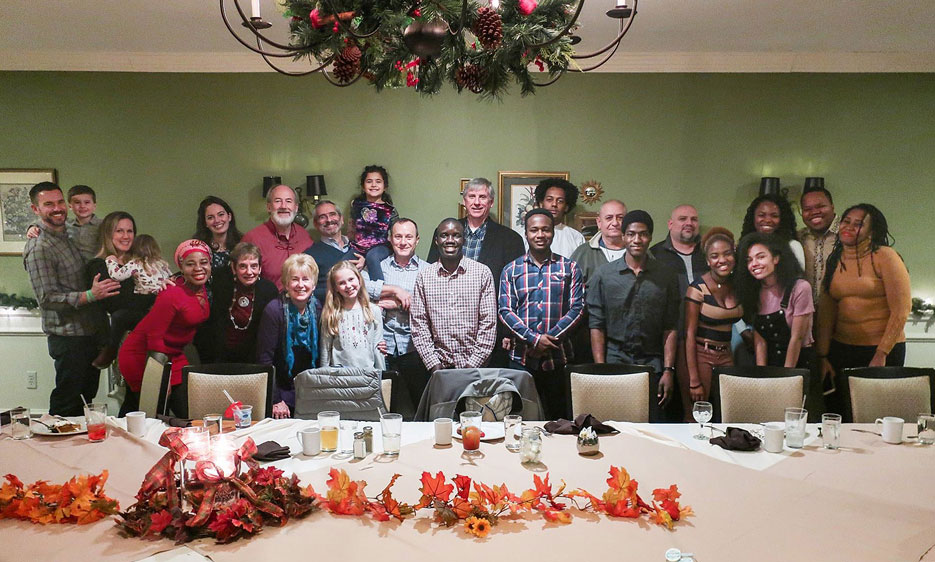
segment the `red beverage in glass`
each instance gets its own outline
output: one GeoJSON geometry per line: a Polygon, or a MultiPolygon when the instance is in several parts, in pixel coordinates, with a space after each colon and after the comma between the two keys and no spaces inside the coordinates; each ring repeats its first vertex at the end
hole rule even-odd
{"type": "Polygon", "coordinates": [[[89,424],[87,427],[89,440],[92,442],[96,442],[103,441],[107,436],[106,424],[101,423],[99,424],[89,424]]]}
{"type": "Polygon", "coordinates": [[[464,451],[471,451],[479,449],[481,435],[482,433],[479,428],[472,426],[465,427],[462,432],[462,440],[464,451]]]}

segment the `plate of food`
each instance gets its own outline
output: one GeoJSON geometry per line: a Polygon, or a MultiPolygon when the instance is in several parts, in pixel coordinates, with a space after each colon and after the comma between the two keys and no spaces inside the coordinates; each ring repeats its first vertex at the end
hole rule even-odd
{"type": "Polygon", "coordinates": [[[87,433],[87,429],[84,416],[70,417],[59,417],[45,416],[39,420],[32,420],[31,428],[34,435],[60,437],[64,436],[77,435],[87,433]]]}
{"type": "MultiPolygon", "coordinates": [[[[485,442],[494,441],[505,437],[504,427],[502,422],[481,422],[481,435],[480,440],[485,442]]],[[[452,431],[455,438],[461,439],[461,429],[460,424],[454,424],[452,431]]]]}

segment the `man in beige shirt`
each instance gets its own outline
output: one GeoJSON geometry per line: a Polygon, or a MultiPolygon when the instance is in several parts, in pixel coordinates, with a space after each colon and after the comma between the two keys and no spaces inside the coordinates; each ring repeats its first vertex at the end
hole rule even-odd
{"type": "Polygon", "coordinates": [[[836,215],[831,194],[821,183],[811,185],[807,185],[800,200],[801,214],[805,227],[799,230],[798,237],[803,246],[805,255],[805,269],[806,279],[812,286],[814,304],[817,309],[821,291],[821,284],[825,274],[825,264],[833,248],[838,232],[838,219],[836,215]]]}

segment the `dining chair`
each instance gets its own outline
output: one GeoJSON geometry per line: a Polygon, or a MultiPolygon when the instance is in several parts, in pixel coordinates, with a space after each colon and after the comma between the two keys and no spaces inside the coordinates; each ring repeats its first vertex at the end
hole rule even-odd
{"type": "Polygon", "coordinates": [[[382,414],[387,412],[385,390],[392,390],[383,385],[384,371],[369,369],[337,367],[323,367],[304,371],[295,376],[295,406],[294,417],[301,419],[315,419],[321,411],[338,411],[342,419],[371,421],[379,421],[382,414]]]}
{"type": "MultiPolygon", "coordinates": [[[[722,423],[758,423],[784,420],[784,408],[789,407],[801,407],[806,391],[812,383],[812,373],[807,369],[797,369],[763,366],[729,367],[715,367],[713,371],[711,396],[715,411],[713,419],[722,423]]],[[[808,414],[821,416],[819,411],[812,412],[810,408],[808,414]]]]}
{"type": "Polygon", "coordinates": [[[913,424],[919,413],[931,413],[935,407],[935,369],[929,368],[901,367],[865,367],[842,370],[841,378],[843,397],[849,397],[850,411],[843,415],[845,421],[851,421],[855,423],[873,423],[875,419],[887,416],[900,417],[913,424]]]}
{"type": "Polygon", "coordinates": [[[571,407],[570,419],[575,419],[579,414],[588,413],[603,421],[611,420],[644,423],[649,422],[650,401],[654,398],[650,383],[653,370],[650,365],[606,364],[590,364],[567,365],[565,371],[566,381],[571,407]]]}
{"type": "Polygon", "coordinates": [[[149,354],[145,363],[139,398],[139,410],[145,412],[147,418],[155,418],[157,414],[165,414],[168,392],[168,383],[172,365],[165,354],[154,352],[149,354]]]}
{"type": "Polygon", "coordinates": [[[392,386],[393,380],[390,378],[383,378],[381,381],[381,392],[385,406],[388,411],[392,411],[391,406],[392,386]]]}
{"type": "Polygon", "coordinates": [[[275,366],[241,363],[215,363],[213,364],[187,365],[182,369],[182,384],[187,391],[188,417],[195,419],[200,418],[207,414],[224,412],[230,403],[225,394],[225,390],[236,400],[244,404],[253,406],[252,420],[261,420],[272,415],[273,384],[275,384],[275,366]]]}

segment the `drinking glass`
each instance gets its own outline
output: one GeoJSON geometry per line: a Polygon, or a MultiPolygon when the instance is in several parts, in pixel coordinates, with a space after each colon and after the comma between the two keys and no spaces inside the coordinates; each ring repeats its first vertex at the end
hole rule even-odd
{"type": "Polygon", "coordinates": [[[338,423],[339,430],[338,449],[337,454],[332,458],[341,459],[351,458],[353,455],[353,450],[354,434],[357,430],[357,422],[350,420],[340,420],[338,423]]]}
{"type": "Polygon", "coordinates": [[[785,409],[785,433],[786,445],[791,448],[802,448],[804,444],[804,440],[806,432],[807,410],[802,408],[792,407],[785,409]]]}
{"type": "Polygon", "coordinates": [[[239,408],[234,410],[235,422],[235,427],[238,429],[249,428],[252,423],[252,405],[241,405],[239,408]]]}
{"type": "Polygon", "coordinates": [[[338,445],[338,436],[340,420],[340,414],[336,411],[323,411],[318,414],[317,418],[320,426],[321,442],[321,448],[322,452],[336,452],[338,445]]]}
{"type": "Polygon", "coordinates": [[[206,428],[210,435],[214,435],[222,433],[222,414],[206,414],[203,418],[203,426],[206,428]]]}
{"type": "Polygon", "coordinates": [[[520,451],[521,446],[521,435],[516,435],[517,426],[522,427],[523,417],[519,415],[508,415],[503,418],[505,436],[504,439],[507,450],[514,452],[520,451]]]}
{"type": "Polygon", "coordinates": [[[841,415],[832,413],[822,414],[821,422],[822,424],[821,428],[823,444],[823,448],[834,450],[839,448],[840,442],[840,435],[842,418],[841,415]]]}
{"type": "Polygon", "coordinates": [[[400,451],[401,443],[402,415],[397,413],[386,413],[381,415],[381,425],[383,444],[383,451],[385,455],[392,456],[398,456],[400,451]]]}
{"type": "Polygon", "coordinates": [[[698,401],[694,403],[692,414],[694,419],[700,424],[698,433],[693,436],[696,440],[709,439],[703,433],[704,424],[710,421],[713,415],[713,407],[711,403],[706,401],[698,401]]]}
{"type": "Polygon", "coordinates": [[[917,424],[919,444],[928,445],[935,444],[935,415],[927,413],[923,413],[918,416],[917,424]]]}
{"type": "Polygon", "coordinates": [[[481,433],[481,421],[482,417],[481,412],[471,411],[465,411],[460,414],[460,429],[463,447],[465,453],[472,454],[479,449],[481,433]]]}
{"type": "Polygon", "coordinates": [[[94,442],[100,442],[106,439],[107,435],[106,423],[107,411],[107,407],[105,403],[100,403],[96,402],[84,406],[85,418],[89,441],[94,442]]]}
{"type": "Polygon", "coordinates": [[[23,440],[31,437],[30,416],[29,408],[19,407],[14,408],[10,411],[11,417],[11,435],[14,440],[23,440]]]}

